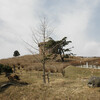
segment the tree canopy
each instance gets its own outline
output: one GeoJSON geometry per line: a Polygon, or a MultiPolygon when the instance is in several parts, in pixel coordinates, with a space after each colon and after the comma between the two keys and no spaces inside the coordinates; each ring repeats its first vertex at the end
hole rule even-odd
{"type": "MultiPolygon", "coordinates": [[[[65,56],[65,52],[70,52],[71,50],[71,48],[65,48],[65,46],[70,45],[68,44],[73,42],[71,41],[67,41],[67,37],[65,37],[60,40],[56,41],[52,39],[47,42],[46,44],[46,48],[50,49],[51,47],[52,51],[55,51],[53,53],[61,55],[60,56],[62,61],[64,61],[65,56]],[[56,51],[56,49],[57,49],[57,50],[56,51]]],[[[71,52],[70,54],[72,54],[71,52]]]]}
{"type": "Polygon", "coordinates": [[[15,57],[20,55],[19,51],[17,50],[15,50],[13,56],[15,56],[15,57]]]}

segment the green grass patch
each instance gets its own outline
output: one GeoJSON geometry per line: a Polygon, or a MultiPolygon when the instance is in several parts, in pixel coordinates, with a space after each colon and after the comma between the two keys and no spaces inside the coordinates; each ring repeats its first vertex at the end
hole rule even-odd
{"type": "Polygon", "coordinates": [[[65,77],[68,78],[74,78],[72,79],[81,78],[89,78],[91,76],[100,76],[100,70],[94,69],[96,70],[93,69],[81,68],[73,66],[70,66],[66,68],[65,71],[65,77]]]}

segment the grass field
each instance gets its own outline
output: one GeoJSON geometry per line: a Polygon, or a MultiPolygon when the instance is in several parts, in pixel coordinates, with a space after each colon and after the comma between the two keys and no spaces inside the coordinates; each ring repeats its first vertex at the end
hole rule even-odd
{"type": "MultiPolygon", "coordinates": [[[[9,86],[10,87],[4,89],[1,91],[0,92],[0,100],[100,100],[100,88],[91,88],[87,87],[88,78],[94,75],[95,76],[100,76],[100,70],[95,69],[91,69],[79,68],[72,66],[67,66],[65,69],[65,77],[63,77],[61,73],[51,73],[50,76],[50,83],[43,84],[42,75],[42,71],[28,70],[29,71],[23,70],[17,70],[17,72],[16,72],[20,77],[20,82],[26,82],[29,84],[27,85],[21,85],[17,83],[15,85],[9,86]]],[[[1,85],[9,80],[3,74],[1,75],[0,76],[0,85],[1,85]]]]}

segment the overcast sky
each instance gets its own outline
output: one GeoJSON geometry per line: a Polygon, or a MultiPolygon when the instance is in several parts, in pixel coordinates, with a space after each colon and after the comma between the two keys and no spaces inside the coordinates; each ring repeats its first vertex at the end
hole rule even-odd
{"type": "Polygon", "coordinates": [[[19,51],[21,55],[25,55],[29,54],[29,51],[26,49],[25,44],[22,40],[22,39],[29,42],[31,39],[31,33],[32,35],[31,27],[32,29],[37,26],[41,16],[46,16],[52,23],[51,25],[55,27],[55,31],[53,32],[56,33],[52,35],[52,38],[60,40],[58,39],[60,39],[66,36],[70,40],[72,40],[72,42],[71,46],[74,46],[74,49],[71,51],[74,53],[81,56],[100,56],[100,38],[99,40],[100,34],[100,8],[100,0],[0,0],[0,59],[11,57],[13,57],[13,53],[16,49],[17,50],[19,51]]]}

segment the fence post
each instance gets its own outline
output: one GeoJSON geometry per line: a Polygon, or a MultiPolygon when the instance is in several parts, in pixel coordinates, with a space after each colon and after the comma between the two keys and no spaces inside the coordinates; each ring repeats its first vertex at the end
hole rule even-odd
{"type": "Polygon", "coordinates": [[[88,62],[86,62],[86,68],[88,68],[88,62]]]}

